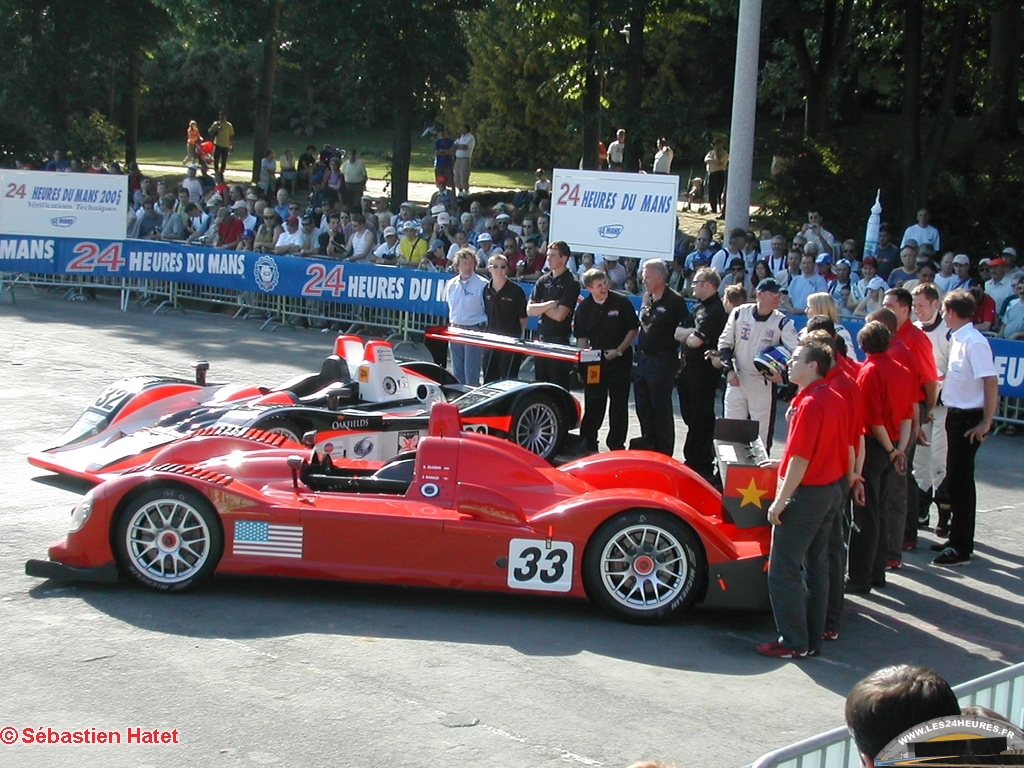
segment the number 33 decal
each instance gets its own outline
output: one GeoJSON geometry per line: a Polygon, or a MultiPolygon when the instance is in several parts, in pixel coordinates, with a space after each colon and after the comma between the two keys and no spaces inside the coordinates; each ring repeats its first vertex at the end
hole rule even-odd
{"type": "Polygon", "coordinates": [[[558,592],[569,592],[572,587],[573,553],[573,543],[552,541],[549,546],[545,540],[512,539],[509,546],[508,571],[507,583],[510,588],[558,592]]]}

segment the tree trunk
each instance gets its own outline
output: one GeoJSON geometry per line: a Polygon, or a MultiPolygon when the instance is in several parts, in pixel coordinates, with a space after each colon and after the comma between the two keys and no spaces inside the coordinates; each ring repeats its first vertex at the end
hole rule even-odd
{"type": "Polygon", "coordinates": [[[1019,104],[1022,15],[1020,0],[999,0],[990,17],[990,43],[988,61],[988,82],[981,119],[981,135],[986,138],[1004,139],[1019,136],[1019,104]]]}
{"type": "Polygon", "coordinates": [[[583,168],[589,170],[599,170],[600,114],[601,82],[602,82],[601,65],[599,54],[600,26],[602,11],[602,0],[588,0],[587,5],[588,18],[585,59],[585,74],[582,110],[582,160],[583,168]]]}
{"type": "Polygon", "coordinates": [[[937,115],[925,143],[920,166],[917,207],[926,205],[930,188],[947,140],[954,122],[954,102],[964,61],[970,15],[970,8],[965,1],[956,5],[953,11],[953,25],[950,36],[950,48],[944,69],[943,86],[937,115]]]}
{"type": "Polygon", "coordinates": [[[644,82],[643,68],[644,64],[644,29],[646,22],[647,0],[633,0],[629,16],[629,29],[630,35],[627,47],[627,61],[626,65],[627,87],[625,117],[627,132],[627,141],[624,159],[624,169],[635,173],[642,168],[643,152],[645,135],[642,105],[644,82]]]}
{"type": "Polygon", "coordinates": [[[807,46],[804,27],[792,28],[790,37],[794,45],[794,52],[806,89],[805,122],[805,134],[810,137],[823,133],[828,126],[828,104],[831,87],[848,42],[852,22],[853,0],[843,0],[842,8],[838,6],[838,0],[827,0],[823,3],[818,62],[812,62],[807,46]]]}
{"type": "Polygon", "coordinates": [[[125,122],[124,129],[126,166],[137,161],[138,151],[138,132],[140,109],[141,73],[141,51],[137,49],[130,52],[128,56],[127,88],[125,106],[125,122]]]}
{"type": "Polygon", "coordinates": [[[269,148],[270,118],[272,107],[278,45],[278,37],[282,0],[271,0],[268,10],[263,35],[263,58],[258,91],[255,107],[252,167],[252,183],[256,185],[260,181],[261,161],[269,148]]]}
{"type": "Polygon", "coordinates": [[[396,91],[397,97],[394,106],[394,125],[391,172],[391,191],[392,211],[398,211],[401,202],[408,200],[409,180],[409,173],[412,145],[413,114],[417,111],[411,86],[396,91]]]}
{"type": "Polygon", "coordinates": [[[902,97],[902,139],[901,143],[903,182],[902,213],[904,221],[912,221],[921,204],[919,192],[919,180],[921,156],[920,117],[922,54],[923,0],[906,0],[904,31],[904,77],[902,97]]]}

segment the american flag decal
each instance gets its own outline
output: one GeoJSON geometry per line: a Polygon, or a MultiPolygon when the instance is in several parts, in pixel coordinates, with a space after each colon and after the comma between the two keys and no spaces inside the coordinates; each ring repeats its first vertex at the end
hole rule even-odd
{"type": "Polygon", "coordinates": [[[247,556],[302,558],[303,526],[290,526],[251,521],[235,521],[232,555],[247,556]]]}

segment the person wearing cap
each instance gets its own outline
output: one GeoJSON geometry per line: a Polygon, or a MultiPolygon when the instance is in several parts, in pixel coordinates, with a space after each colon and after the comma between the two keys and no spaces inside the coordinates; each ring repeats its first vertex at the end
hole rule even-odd
{"type": "Polygon", "coordinates": [[[201,202],[203,195],[203,188],[201,183],[197,177],[198,165],[194,163],[187,166],[187,177],[181,181],[181,187],[187,190],[189,195],[189,201],[196,203],[201,202]]]}
{"type": "Polygon", "coordinates": [[[855,308],[853,313],[855,318],[862,318],[866,317],[881,307],[884,294],[888,288],[888,284],[880,276],[876,275],[865,282],[864,289],[865,295],[855,308]]]}
{"type": "Polygon", "coordinates": [[[713,445],[716,401],[721,372],[709,352],[717,349],[719,340],[727,322],[728,316],[719,296],[719,279],[716,271],[700,267],[694,275],[691,284],[693,295],[698,301],[692,312],[693,325],[676,328],[675,337],[682,345],[682,365],[676,384],[681,415],[687,426],[687,434],[683,449],[684,463],[711,483],[715,481],[715,455],[713,445]]]}
{"type": "Polygon", "coordinates": [[[816,271],[816,256],[804,252],[800,260],[800,274],[790,279],[782,306],[784,312],[798,314],[804,314],[807,306],[807,299],[812,293],[828,291],[828,283],[816,271]]]}
{"type": "MultiPolygon", "coordinates": [[[[240,201],[233,206],[236,215],[242,220],[244,228],[255,231],[259,225],[259,217],[254,214],[254,208],[255,200],[249,200],[247,195],[246,201],[240,201]]],[[[258,199],[254,194],[254,198],[258,199]]]]}
{"type": "Polygon", "coordinates": [[[383,229],[383,234],[384,242],[377,246],[373,253],[372,262],[374,263],[393,266],[398,264],[399,256],[399,239],[397,231],[394,227],[388,226],[383,229]]]}
{"type": "Polygon", "coordinates": [[[442,210],[451,212],[454,208],[454,196],[451,189],[448,186],[448,178],[445,174],[437,177],[436,182],[437,189],[432,195],[429,202],[432,210],[436,206],[441,206],[442,210]]]}
{"type": "Polygon", "coordinates": [[[598,432],[604,421],[607,409],[609,426],[606,444],[610,450],[624,450],[628,428],[628,406],[633,355],[632,350],[633,342],[638,334],[639,322],[632,304],[626,296],[612,291],[606,274],[601,269],[591,268],[583,274],[583,286],[590,292],[575,311],[574,330],[577,346],[582,349],[601,351],[601,360],[580,364],[580,377],[584,383],[584,412],[580,430],[587,451],[595,454],[598,450],[598,432]]]}
{"type": "Polygon", "coordinates": [[[423,223],[424,227],[424,235],[428,237],[431,241],[436,240],[441,240],[446,250],[455,242],[455,235],[456,229],[450,214],[441,206],[437,206],[440,210],[436,213],[433,225],[428,230],[427,225],[427,219],[425,218],[423,223]]]}
{"type": "MultiPolygon", "coordinates": [[[[568,344],[572,329],[572,320],[580,292],[580,285],[567,266],[571,253],[568,243],[557,241],[549,246],[546,259],[549,270],[540,277],[534,286],[527,308],[528,316],[537,317],[540,340],[549,343],[568,344]]],[[[555,383],[569,390],[572,364],[538,357],[535,360],[535,380],[555,383]]]]}
{"type": "Polygon", "coordinates": [[[300,230],[300,219],[296,216],[290,216],[284,223],[284,228],[275,245],[274,249],[274,253],[279,254],[297,254],[302,248],[303,240],[303,236],[300,230]]]}
{"type": "Polygon", "coordinates": [[[943,388],[943,401],[947,407],[946,431],[947,437],[947,484],[951,510],[949,540],[932,548],[941,550],[932,563],[941,566],[956,566],[969,564],[974,548],[976,508],[975,459],[977,451],[991,429],[999,399],[997,371],[988,341],[971,323],[975,308],[971,294],[955,289],[943,298],[943,317],[951,332],[948,369],[943,388]]]}
{"type": "Polygon", "coordinates": [[[725,275],[721,277],[718,291],[720,296],[724,296],[726,290],[729,286],[734,285],[741,286],[748,292],[752,290],[744,258],[738,256],[731,259],[728,266],[728,270],[725,275]]]}
{"type": "Polygon", "coordinates": [[[716,271],[722,279],[729,271],[729,266],[734,258],[742,258],[742,250],[746,243],[746,233],[744,229],[736,228],[730,231],[726,245],[713,256],[710,263],[710,267],[716,271]]]}
{"type": "Polygon", "coordinates": [[[472,158],[476,144],[476,140],[468,124],[462,124],[461,132],[452,147],[454,154],[453,183],[456,195],[469,196],[469,182],[472,166],[472,158]]]}
{"type": "Polygon", "coordinates": [[[162,221],[159,236],[160,239],[168,241],[181,241],[185,239],[185,231],[184,224],[181,217],[174,209],[175,200],[170,197],[165,197],[160,200],[160,212],[162,217],[162,221]]]}
{"type": "Polygon", "coordinates": [[[1001,255],[990,261],[990,272],[991,276],[984,286],[985,293],[994,300],[998,309],[1002,309],[1005,301],[1013,296],[1013,287],[1010,279],[1007,275],[1011,264],[1001,255]]]}
{"type": "Polygon", "coordinates": [[[617,291],[622,289],[628,276],[626,269],[617,254],[603,254],[602,262],[594,264],[596,267],[603,270],[608,277],[611,289],[617,291]]]}
{"type": "MultiPolygon", "coordinates": [[[[491,278],[484,290],[484,298],[487,317],[486,331],[516,338],[521,338],[528,323],[526,294],[521,287],[509,279],[509,262],[501,252],[489,256],[486,267],[491,278]]],[[[485,356],[484,382],[518,378],[523,356],[517,353],[489,350],[485,356]]]]}
{"type": "Polygon", "coordinates": [[[913,240],[919,248],[927,244],[931,245],[936,253],[941,249],[941,237],[938,229],[930,224],[930,214],[927,208],[922,208],[917,213],[917,223],[906,228],[900,244],[901,248],[907,245],[908,241],[913,240]]]}
{"type": "Polygon", "coordinates": [[[728,384],[724,402],[724,417],[734,419],[751,419],[759,422],[758,432],[766,448],[770,450],[773,438],[775,415],[775,383],[782,383],[781,375],[775,374],[770,378],[758,371],[753,361],[756,357],[767,350],[781,345],[790,352],[796,348],[798,338],[794,325],[786,315],[779,311],[781,301],[780,286],[773,278],[761,280],[756,289],[756,303],[742,305],[730,313],[718,343],[719,354],[725,370],[728,384]]]}
{"type": "Polygon", "coordinates": [[[503,253],[503,247],[493,241],[492,235],[488,232],[484,232],[477,235],[477,246],[476,250],[478,263],[486,264],[492,254],[503,253]]]}
{"type": "Polygon", "coordinates": [[[832,269],[832,263],[833,261],[831,253],[820,253],[815,259],[815,265],[817,274],[824,279],[829,287],[835,282],[836,276],[832,269]]]}
{"type": "Polygon", "coordinates": [[[229,154],[233,149],[235,133],[234,127],[227,119],[227,113],[221,111],[217,120],[210,127],[207,135],[214,139],[214,172],[223,175],[229,154]]]}
{"type": "MultiPolygon", "coordinates": [[[[452,328],[481,331],[485,330],[488,321],[483,293],[489,283],[475,271],[477,265],[475,253],[469,248],[457,253],[456,262],[457,274],[446,283],[449,311],[449,324],[452,328]]],[[[479,387],[483,353],[483,347],[452,342],[449,346],[452,360],[452,372],[460,383],[474,387],[479,387]]]]}
{"type": "Polygon", "coordinates": [[[950,283],[949,291],[956,290],[969,290],[975,282],[970,274],[970,269],[971,265],[970,258],[965,254],[957,254],[952,260],[952,264],[955,277],[950,283]]]}
{"type": "Polygon", "coordinates": [[[217,247],[228,249],[235,248],[245,228],[241,219],[235,215],[233,209],[225,207],[220,209],[217,214],[217,225],[215,229],[216,234],[213,243],[217,247]]]}
{"type": "Polygon", "coordinates": [[[399,213],[394,215],[392,219],[391,224],[401,235],[404,231],[405,227],[407,223],[412,222],[418,230],[420,226],[420,221],[415,215],[415,209],[413,205],[410,201],[404,201],[399,208],[399,213]]]}
{"type": "Polygon", "coordinates": [[[417,223],[413,221],[403,221],[402,226],[402,237],[399,243],[398,250],[399,266],[418,269],[421,259],[429,253],[429,242],[421,236],[417,223]]]}

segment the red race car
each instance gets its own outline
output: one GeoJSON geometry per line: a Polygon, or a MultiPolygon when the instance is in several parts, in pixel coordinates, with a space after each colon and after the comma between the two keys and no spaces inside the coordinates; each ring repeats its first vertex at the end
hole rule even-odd
{"type": "Polygon", "coordinates": [[[231,441],[252,448],[252,435],[235,436],[215,430],[170,445],[159,455],[159,463],[97,485],[74,509],[67,538],[51,547],[48,560],[29,560],[25,572],[31,576],[69,580],[114,581],[124,572],[153,589],[171,591],[195,586],[217,573],[267,575],[446,588],[588,597],[609,613],[626,621],[651,623],[669,621],[697,603],[748,609],[768,609],[766,568],[770,537],[769,526],[737,527],[724,512],[722,495],[689,469],[661,454],[633,451],[603,453],[555,468],[521,447],[488,435],[463,432],[457,407],[437,402],[432,409],[429,432],[415,450],[385,463],[332,458],[330,454],[298,455],[304,449],[280,435],[265,435],[271,445],[259,451],[237,452],[231,441]]]}

